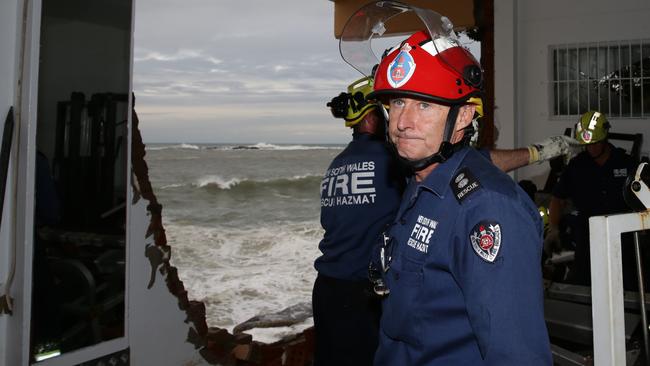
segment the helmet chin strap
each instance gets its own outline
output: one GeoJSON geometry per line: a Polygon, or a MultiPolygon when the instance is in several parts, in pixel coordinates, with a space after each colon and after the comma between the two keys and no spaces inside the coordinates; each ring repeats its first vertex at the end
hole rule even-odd
{"type": "MultiPolygon", "coordinates": [[[[455,151],[464,145],[463,140],[455,145],[450,142],[454,131],[454,128],[461,105],[452,105],[446,119],[443,135],[443,139],[437,152],[427,157],[417,160],[413,160],[401,157],[398,152],[397,149],[388,136],[388,128],[386,128],[387,138],[388,144],[393,152],[395,153],[399,161],[413,172],[417,172],[422,170],[435,163],[442,163],[451,157],[455,151]]],[[[385,115],[387,114],[384,108],[382,107],[385,115]]],[[[388,122],[388,117],[384,119],[388,122]]]]}

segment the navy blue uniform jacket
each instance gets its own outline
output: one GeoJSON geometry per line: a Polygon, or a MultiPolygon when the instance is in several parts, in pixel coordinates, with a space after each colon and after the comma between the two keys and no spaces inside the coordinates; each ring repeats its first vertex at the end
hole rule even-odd
{"type": "Polygon", "coordinates": [[[370,255],[383,229],[393,219],[398,208],[405,181],[403,175],[399,175],[399,169],[395,160],[382,139],[366,134],[353,134],[353,140],[331,163],[323,178],[320,191],[321,203],[321,224],[325,231],[324,236],[319,245],[319,249],[324,254],[315,260],[315,268],[320,273],[333,278],[356,281],[367,279],[370,255]]]}
{"type": "Polygon", "coordinates": [[[375,365],[428,365],[472,365],[517,366],[552,365],[551,353],[543,312],[543,287],[541,271],[542,223],[537,209],[524,191],[508,176],[499,170],[474,149],[465,148],[455,153],[448,161],[439,165],[419,184],[413,180],[408,187],[396,218],[387,233],[386,262],[389,266],[384,276],[390,291],[383,304],[379,347],[375,357],[375,365]]]}
{"type": "Polygon", "coordinates": [[[578,210],[581,218],[586,221],[592,216],[626,212],[630,211],[624,200],[623,191],[628,175],[634,174],[636,165],[634,159],[623,150],[610,144],[611,154],[608,160],[600,167],[586,151],[579,154],[571,160],[569,164],[562,174],[553,192],[554,196],[563,199],[571,199],[578,210]]]}

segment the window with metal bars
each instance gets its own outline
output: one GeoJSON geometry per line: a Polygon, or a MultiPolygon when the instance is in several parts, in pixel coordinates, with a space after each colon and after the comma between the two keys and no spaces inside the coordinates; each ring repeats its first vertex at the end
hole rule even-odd
{"type": "Polygon", "coordinates": [[[553,65],[551,70],[552,98],[550,102],[553,117],[574,117],[590,110],[598,110],[613,118],[650,118],[650,40],[638,40],[601,43],[573,44],[552,46],[550,50],[553,65]]]}

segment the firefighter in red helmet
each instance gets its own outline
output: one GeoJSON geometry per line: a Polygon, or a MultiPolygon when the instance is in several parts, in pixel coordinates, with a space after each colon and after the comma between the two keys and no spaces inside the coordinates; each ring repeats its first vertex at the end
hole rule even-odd
{"type": "Polygon", "coordinates": [[[368,97],[379,101],[383,104],[398,107],[392,112],[394,118],[403,113],[402,103],[415,100],[420,101],[419,107],[427,106],[439,110],[436,106],[441,106],[448,110],[445,121],[441,140],[437,141],[438,136],[429,136],[420,150],[425,147],[432,148],[432,154],[422,155],[413,144],[414,140],[409,138],[410,133],[401,132],[404,127],[397,123],[390,125],[390,130],[392,141],[396,148],[402,147],[404,155],[399,155],[403,162],[415,171],[419,171],[437,163],[447,160],[459,146],[453,146],[460,141],[454,135],[462,137],[461,132],[473,120],[476,104],[468,102],[473,97],[481,97],[482,72],[478,63],[470,53],[451,38],[440,37],[433,40],[426,31],[420,31],[411,36],[386,56],[377,69],[375,76],[375,90],[368,97]],[[458,116],[462,117],[461,123],[454,128],[458,116]],[[434,144],[439,146],[428,146],[434,144]]]}
{"type": "MultiPolygon", "coordinates": [[[[492,164],[485,156],[467,145],[466,130],[474,117],[476,105],[468,100],[482,95],[483,74],[478,61],[454,38],[453,27],[448,19],[432,11],[390,1],[379,1],[360,9],[355,19],[358,36],[348,35],[352,41],[383,34],[392,17],[414,12],[424,24],[424,29],[402,41],[384,55],[374,74],[374,91],[367,97],[387,108],[389,141],[401,162],[410,169],[411,175],[396,216],[384,233],[373,266],[381,274],[383,298],[378,350],[375,355],[374,365],[551,365],[551,352],[543,314],[543,295],[541,269],[542,223],[537,209],[526,193],[508,176],[492,164]]],[[[345,50],[350,59],[362,59],[363,54],[352,54],[345,50]]]]}

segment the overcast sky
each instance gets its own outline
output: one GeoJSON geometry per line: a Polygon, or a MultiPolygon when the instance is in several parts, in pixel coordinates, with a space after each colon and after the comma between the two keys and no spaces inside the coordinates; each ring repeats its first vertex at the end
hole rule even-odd
{"type": "Polygon", "coordinates": [[[134,78],[136,105],[145,142],[201,142],[344,143],[350,139],[350,130],[343,126],[343,120],[334,120],[325,104],[355,79],[363,76],[342,61],[338,51],[338,42],[333,35],[333,2],[326,0],[183,0],[138,0],[136,4],[134,78]]]}

